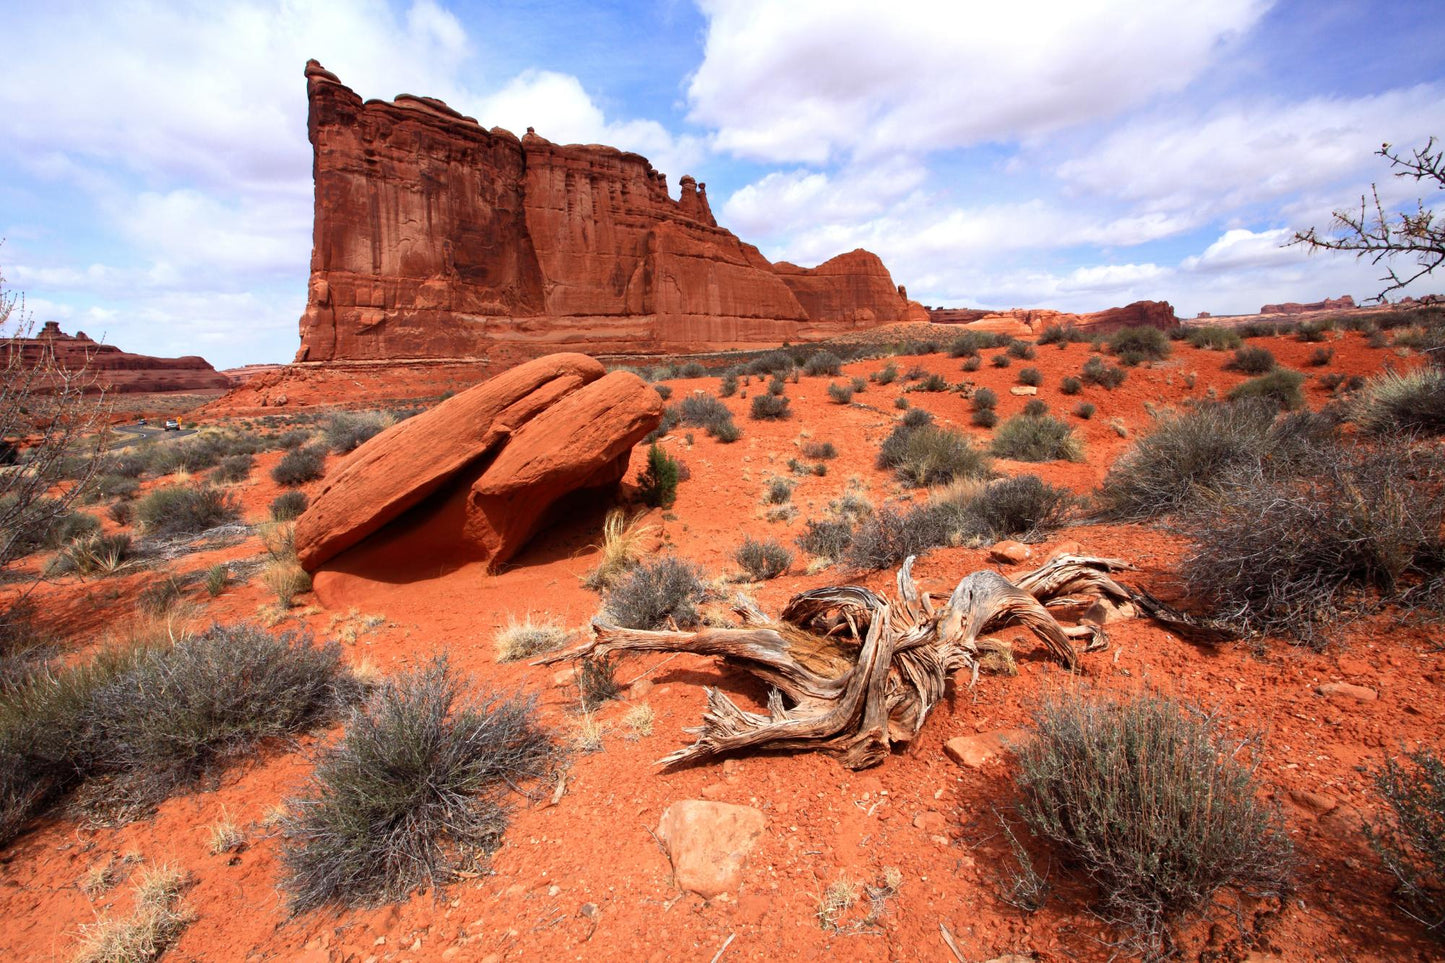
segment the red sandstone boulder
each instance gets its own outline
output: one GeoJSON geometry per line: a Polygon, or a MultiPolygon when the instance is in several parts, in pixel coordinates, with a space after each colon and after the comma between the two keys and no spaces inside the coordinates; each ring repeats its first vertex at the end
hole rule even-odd
{"type": "Polygon", "coordinates": [[[408,554],[440,557],[461,555],[497,564],[511,557],[540,526],[548,509],[574,490],[614,484],[622,478],[632,446],[661,422],[662,399],[633,374],[621,372],[605,377],[601,363],[581,354],[555,354],[522,364],[388,429],[355,450],[327,479],[322,489],[296,524],[296,547],[302,564],[309,572],[371,537],[406,541],[408,554]]]}
{"type": "Polygon", "coordinates": [[[762,812],[752,807],[700,800],[685,800],[671,804],[662,815],[655,835],[669,855],[678,887],[710,899],[723,893],[736,890],[741,882],[744,863],[765,829],[766,820],[762,812]]]}

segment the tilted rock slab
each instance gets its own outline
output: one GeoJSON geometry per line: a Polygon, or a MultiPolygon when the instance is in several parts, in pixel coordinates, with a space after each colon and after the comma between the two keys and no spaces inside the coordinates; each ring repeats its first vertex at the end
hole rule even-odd
{"type": "Polygon", "coordinates": [[[663,399],[637,376],[627,372],[606,374],[600,362],[581,354],[554,354],[522,364],[394,426],[360,446],[328,476],[322,489],[296,523],[296,547],[302,566],[310,572],[377,533],[413,509],[441,506],[432,515],[441,551],[450,548],[497,566],[514,556],[543,523],[550,508],[573,491],[614,486],[625,474],[632,447],[661,423],[663,399]]]}
{"type": "Polygon", "coordinates": [[[660,818],[655,836],[663,845],[673,866],[675,880],[680,889],[711,899],[725,892],[736,892],[741,882],[744,863],[764,831],[767,822],[763,813],[752,807],[700,800],[684,800],[669,805],[660,818]]]}

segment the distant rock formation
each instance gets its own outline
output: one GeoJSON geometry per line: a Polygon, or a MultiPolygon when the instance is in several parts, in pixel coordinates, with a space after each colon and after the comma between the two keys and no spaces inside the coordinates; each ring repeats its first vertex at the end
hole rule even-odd
{"type": "Polygon", "coordinates": [[[859,249],[811,269],[768,262],[758,250],[717,225],[703,185],[684,175],[678,200],[670,199],[665,178],[644,157],[605,146],[557,145],[528,130],[523,138],[498,127],[488,130],[434,98],[401,95],[392,102],[363,100],[313,60],[306,65],[310,140],[314,148],[315,214],[311,277],[297,361],[536,356],[568,346],[593,353],[699,351],[818,339],[842,331],[904,320],[927,320],[922,307],[908,301],[877,257],[859,249]]]}
{"type": "Polygon", "coordinates": [[[941,324],[965,325],[971,328],[1024,336],[1035,334],[1052,325],[1071,325],[1084,330],[1106,333],[1125,327],[1150,326],[1167,330],[1180,324],[1171,303],[1156,301],[1137,301],[1128,305],[1091,313],[1077,314],[1046,309],[1013,309],[1006,311],[989,311],[980,309],[927,308],[930,321],[941,324]]]}
{"type": "Polygon", "coordinates": [[[10,353],[18,352],[26,365],[46,364],[51,358],[57,367],[73,372],[83,372],[99,386],[113,392],[134,393],[210,390],[228,388],[231,381],[199,356],[163,358],[128,353],[115,346],[96,342],[82,331],[70,336],[63,332],[56,321],[47,321],[34,337],[0,339],[0,348],[10,353]]]}
{"type": "Polygon", "coordinates": [[[1290,315],[1329,310],[1351,310],[1358,307],[1351,295],[1346,294],[1336,299],[1326,299],[1318,302],[1306,303],[1288,302],[1277,304],[1266,304],[1261,307],[1259,314],[1264,315],[1290,315]]]}
{"type": "Polygon", "coordinates": [[[622,371],[605,374],[602,364],[584,355],[563,352],[521,364],[392,427],[358,447],[326,480],[323,488],[296,522],[295,545],[302,565],[311,572],[332,561],[341,571],[400,572],[404,582],[429,566],[485,560],[489,566],[501,565],[517,553],[544,523],[552,507],[575,492],[614,488],[627,471],[632,447],[662,422],[662,397],[634,373],[622,371]]]}

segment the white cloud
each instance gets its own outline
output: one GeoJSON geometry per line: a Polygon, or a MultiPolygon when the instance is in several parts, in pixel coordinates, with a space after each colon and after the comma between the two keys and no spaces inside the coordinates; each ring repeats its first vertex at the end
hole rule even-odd
{"type": "Polygon", "coordinates": [[[1210,3],[1168,4],[1150,0],[1036,0],[1030,3],[960,3],[955,0],[885,4],[867,0],[704,0],[701,5],[709,20],[704,59],[688,87],[692,120],[717,129],[716,148],[750,158],[819,164],[843,152],[877,156],[899,150],[932,150],[998,140],[1014,140],[1110,116],[1184,86],[1210,64],[1222,43],[1252,26],[1269,6],[1269,0],[1216,0],[1210,3]]]}

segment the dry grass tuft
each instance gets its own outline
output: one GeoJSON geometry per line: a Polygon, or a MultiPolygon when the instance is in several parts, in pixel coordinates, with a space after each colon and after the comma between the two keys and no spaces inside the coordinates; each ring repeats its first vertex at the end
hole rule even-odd
{"type": "Polygon", "coordinates": [[[261,574],[261,581],[275,593],[279,607],[290,610],[294,603],[295,596],[311,590],[311,579],[308,573],[293,561],[277,560],[267,565],[261,574]]]}
{"type": "Polygon", "coordinates": [[[495,633],[494,641],[499,661],[510,662],[526,659],[561,648],[568,641],[570,634],[557,619],[549,615],[535,617],[530,612],[520,621],[509,614],[507,626],[495,633]]]}
{"type": "Polygon", "coordinates": [[[186,874],[173,866],[164,865],[143,871],[135,889],[135,905],[130,917],[119,919],[105,917],[81,927],[81,942],[75,958],[76,963],[144,963],[157,959],[172,945],[195,916],[192,910],[180,901],[180,893],[187,880],[186,874]]]}
{"type": "Polygon", "coordinates": [[[656,530],[656,526],[641,524],[641,515],[630,518],[621,508],[609,511],[604,521],[602,542],[594,546],[602,554],[598,566],[587,577],[584,583],[590,590],[601,591],[607,589],[637,563],[644,540],[656,530]]]}

